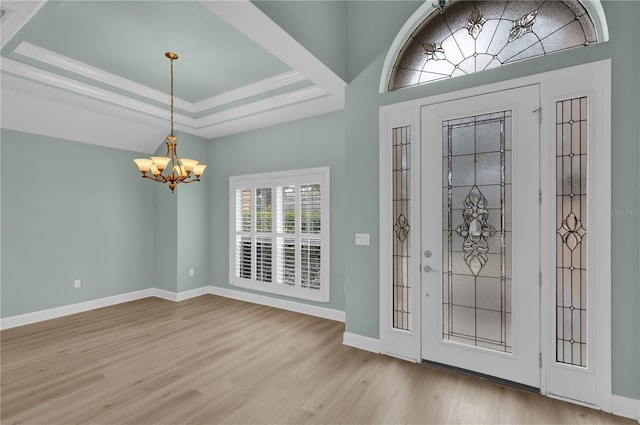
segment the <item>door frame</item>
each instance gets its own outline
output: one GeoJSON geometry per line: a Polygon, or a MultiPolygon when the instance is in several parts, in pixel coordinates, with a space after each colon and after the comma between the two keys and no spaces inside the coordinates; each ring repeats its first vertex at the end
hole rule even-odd
{"type": "MultiPolygon", "coordinates": [[[[598,119],[589,141],[599,141],[590,145],[591,151],[589,166],[590,190],[590,208],[592,220],[589,258],[599,259],[589,262],[591,280],[599,283],[590,294],[597,319],[591,327],[593,334],[590,339],[593,350],[596,391],[594,403],[586,405],[612,412],[611,370],[611,216],[607,213],[611,211],[611,61],[608,59],[528,76],[383,106],[379,109],[380,267],[379,293],[380,305],[380,353],[421,363],[421,314],[411,314],[410,331],[393,329],[391,320],[392,296],[392,252],[393,234],[389,225],[392,221],[391,129],[401,126],[410,126],[413,137],[411,151],[412,158],[420,158],[419,136],[420,132],[420,106],[536,84],[540,85],[541,121],[541,138],[555,137],[554,114],[556,99],[586,92],[594,97],[589,115],[598,119]],[[576,87],[576,80],[580,80],[582,87],[576,87]],[[589,90],[584,89],[585,80],[589,90]]],[[[559,394],[551,394],[548,390],[548,375],[553,372],[555,347],[555,294],[553,290],[555,259],[547,254],[541,256],[541,291],[540,342],[542,358],[540,389],[541,394],[580,404],[585,404],[559,394]]],[[[541,225],[547,227],[555,221],[555,212],[545,206],[553,205],[554,184],[546,170],[553,165],[544,157],[550,153],[543,150],[541,160],[541,180],[542,198],[541,225]]],[[[411,246],[410,278],[413,288],[411,308],[413,312],[420,312],[420,280],[421,268],[419,243],[416,251],[414,241],[411,246]]],[[[419,200],[410,208],[411,233],[421,234],[419,200]]],[[[414,165],[411,178],[412,188],[411,199],[420,199],[420,174],[414,165]]],[[[555,232],[541,232],[541,246],[544,254],[544,247],[555,244],[555,232]]]]}

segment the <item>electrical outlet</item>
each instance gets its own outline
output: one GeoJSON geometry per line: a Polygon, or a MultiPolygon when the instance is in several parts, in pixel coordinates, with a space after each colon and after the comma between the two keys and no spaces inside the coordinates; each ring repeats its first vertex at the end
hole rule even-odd
{"type": "Polygon", "coordinates": [[[194,268],[190,268],[189,271],[189,276],[192,277],[195,275],[195,271],[194,268]]]}
{"type": "Polygon", "coordinates": [[[76,279],[75,281],[74,279],[74,288],[76,288],[76,289],[81,287],[81,281],[80,279],[76,279]]]}

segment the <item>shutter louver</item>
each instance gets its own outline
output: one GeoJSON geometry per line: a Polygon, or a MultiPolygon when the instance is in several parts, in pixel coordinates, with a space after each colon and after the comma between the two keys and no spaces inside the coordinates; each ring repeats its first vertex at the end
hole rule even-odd
{"type": "Polygon", "coordinates": [[[266,237],[258,236],[256,239],[256,280],[263,282],[272,282],[272,237],[266,237]]]}
{"type": "Polygon", "coordinates": [[[329,300],[328,274],[329,248],[328,200],[323,199],[323,195],[329,196],[329,168],[319,168],[296,172],[274,173],[230,179],[231,209],[233,213],[230,238],[235,255],[230,258],[231,284],[245,288],[316,301],[325,302],[329,300]]]}
{"type": "Polygon", "coordinates": [[[251,255],[252,251],[251,236],[250,237],[252,219],[251,208],[251,189],[245,188],[235,191],[236,202],[235,215],[235,226],[236,230],[235,253],[236,262],[235,273],[235,277],[246,279],[251,279],[251,255]]]}
{"type": "Polygon", "coordinates": [[[250,236],[236,236],[236,277],[246,279],[251,279],[251,253],[252,249],[250,236]]]}
{"type": "Polygon", "coordinates": [[[319,184],[308,184],[300,186],[301,194],[301,233],[321,234],[321,208],[322,204],[320,186],[319,184]]]}
{"type": "Polygon", "coordinates": [[[321,242],[319,239],[305,238],[301,238],[301,285],[303,288],[320,289],[321,281],[321,242]]]}
{"type": "MultiPolygon", "coordinates": [[[[266,188],[256,188],[255,193],[256,213],[256,234],[272,232],[272,189],[268,187],[266,188]]],[[[272,282],[272,238],[267,236],[256,236],[256,280],[263,282],[272,282]]]]}

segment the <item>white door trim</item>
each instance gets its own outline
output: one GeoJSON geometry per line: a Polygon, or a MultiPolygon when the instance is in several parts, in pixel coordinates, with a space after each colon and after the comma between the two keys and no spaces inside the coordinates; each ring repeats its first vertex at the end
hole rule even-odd
{"type": "MultiPolygon", "coordinates": [[[[590,364],[584,372],[595,374],[595,384],[594,405],[608,412],[612,412],[611,391],[611,178],[611,74],[610,61],[606,60],[587,65],[564,78],[548,79],[541,93],[541,104],[548,106],[542,110],[543,139],[556,140],[555,126],[547,123],[555,123],[555,101],[584,96],[588,96],[588,176],[587,225],[589,230],[588,267],[589,302],[588,309],[594,309],[596,317],[590,316],[592,321],[588,337],[588,355],[596,359],[595,364],[590,364]]],[[[548,309],[542,313],[542,329],[548,331],[547,335],[542,334],[543,364],[547,382],[546,393],[553,394],[550,379],[554,373],[576,371],[575,367],[554,362],[555,348],[551,336],[555,331],[555,294],[552,290],[555,279],[555,249],[543,253],[541,260],[543,275],[543,301],[542,306],[548,309]]],[[[543,206],[555,205],[555,168],[541,171],[542,206],[542,229],[554,228],[556,221],[555,208],[551,209],[543,206]]],[[[556,232],[542,232],[541,246],[555,246],[556,232]]],[[[555,158],[555,142],[553,148],[543,146],[542,157],[555,158]]],[[[565,399],[564,395],[552,394],[557,398],[565,399]]]]}
{"type": "MultiPolygon", "coordinates": [[[[410,316],[409,330],[394,329],[391,307],[393,297],[391,284],[393,272],[392,258],[393,254],[393,232],[389,225],[393,223],[392,200],[393,193],[392,186],[392,129],[400,127],[409,127],[412,140],[411,147],[411,157],[419,161],[420,155],[419,131],[420,113],[420,108],[408,103],[405,107],[399,104],[392,116],[381,109],[379,123],[380,129],[379,184],[380,196],[379,200],[380,222],[380,281],[388,284],[379,284],[380,303],[380,341],[379,348],[382,353],[415,362],[421,362],[420,325],[420,310],[419,283],[417,288],[416,296],[411,297],[411,311],[419,312],[410,316]]],[[[412,168],[411,181],[411,199],[419,199],[419,190],[420,174],[419,167],[412,168]]],[[[416,230],[419,230],[420,202],[414,202],[410,206],[409,221],[412,228],[416,222],[416,230]]],[[[410,281],[415,282],[420,282],[420,271],[418,262],[410,258],[410,281]]],[[[410,239],[410,252],[420,252],[420,237],[412,237],[410,239]]]]}
{"type": "MultiPolygon", "coordinates": [[[[597,240],[597,244],[591,242],[590,248],[598,258],[597,267],[591,271],[598,284],[594,296],[596,304],[597,318],[594,328],[596,341],[594,354],[597,360],[596,376],[597,388],[595,407],[608,412],[612,410],[611,362],[611,218],[608,214],[611,208],[611,63],[609,59],[491,84],[380,107],[379,158],[380,162],[380,352],[420,362],[420,323],[415,324],[411,332],[392,331],[390,310],[391,304],[390,278],[392,274],[392,256],[391,233],[388,226],[392,221],[390,208],[391,196],[390,165],[391,161],[390,136],[393,127],[408,123],[412,126],[412,134],[419,134],[419,111],[421,106],[534,84],[541,84],[541,105],[548,104],[557,94],[559,81],[570,81],[578,75],[590,78],[593,89],[598,95],[596,109],[590,112],[599,119],[596,132],[591,138],[598,141],[591,155],[597,161],[596,178],[591,178],[595,197],[589,200],[598,213],[598,219],[592,223],[590,233],[597,240]]],[[[543,352],[543,361],[541,381],[541,393],[547,395],[547,375],[554,350],[552,343],[554,332],[549,313],[543,311],[541,325],[541,348],[543,352]]],[[[544,267],[542,292],[543,308],[552,308],[548,301],[552,299],[550,269],[548,262],[544,267]]],[[[545,123],[554,122],[553,111],[543,107],[542,115],[543,125],[542,132],[546,131],[545,123]]],[[[419,187],[413,184],[411,198],[418,199],[419,187]]],[[[411,265],[411,270],[419,271],[421,266],[418,261],[411,265]]],[[[419,223],[413,221],[412,232],[419,233],[419,223]]],[[[419,297],[420,288],[413,288],[413,298],[419,297]]],[[[413,259],[420,259],[420,250],[413,253],[413,259]]]]}

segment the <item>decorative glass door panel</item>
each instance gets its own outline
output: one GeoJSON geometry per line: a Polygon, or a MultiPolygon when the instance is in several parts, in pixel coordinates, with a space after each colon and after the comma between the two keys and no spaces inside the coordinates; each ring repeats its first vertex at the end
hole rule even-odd
{"type": "Polygon", "coordinates": [[[410,264],[411,260],[410,251],[410,207],[411,199],[410,195],[411,167],[411,126],[405,126],[392,129],[393,138],[392,165],[393,216],[394,220],[393,225],[394,236],[393,243],[393,290],[392,294],[393,300],[392,305],[393,329],[410,330],[411,300],[410,264]]]}
{"type": "Polygon", "coordinates": [[[494,113],[442,121],[443,157],[443,242],[442,272],[443,279],[442,335],[445,340],[511,353],[511,176],[511,110],[494,113]]]}
{"type": "Polygon", "coordinates": [[[422,265],[422,359],[490,375],[536,388],[540,387],[539,356],[540,321],[539,256],[539,120],[539,87],[535,85],[425,106],[421,110],[421,225],[422,265]]]}

